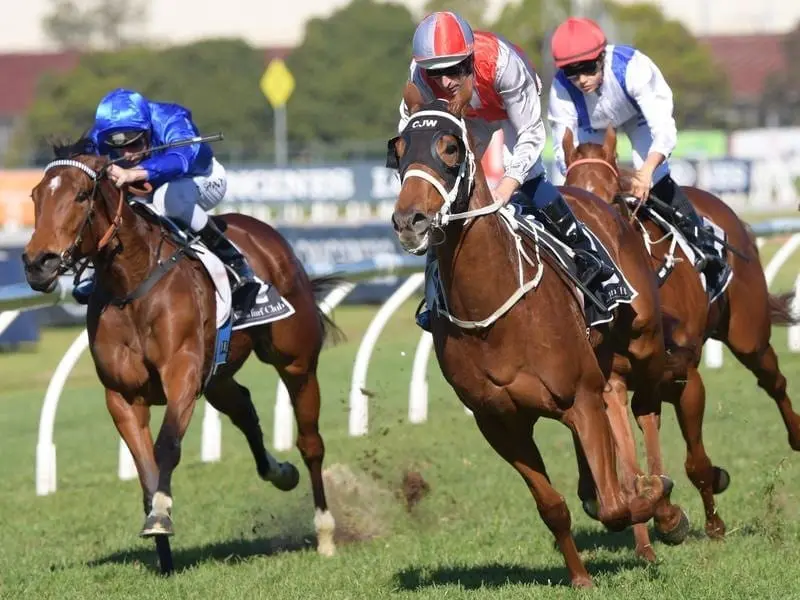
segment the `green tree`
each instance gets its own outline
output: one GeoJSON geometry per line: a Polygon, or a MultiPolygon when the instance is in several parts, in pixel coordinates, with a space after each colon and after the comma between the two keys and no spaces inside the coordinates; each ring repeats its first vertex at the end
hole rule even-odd
{"type": "Polygon", "coordinates": [[[78,2],[74,0],[51,0],[52,10],[43,20],[43,27],[48,36],[63,49],[85,50],[94,48],[117,49],[131,45],[141,38],[143,25],[147,20],[147,2],[127,0],[96,0],[87,6],[86,1],[78,2]]]}
{"type": "Polygon", "coordinates": [[[485,0],[428,0],[424,7],[423,16],[433,12],[444,11],[451,11],[457,13],[469,23],[473,29],[485,29],[487,24],[485,16],[486,12],[487,4],[485,0]]]}
{"type": "Polygon", "coordinates": [[[47,76],[40,82],[34,103],[14,137],[7,162],[23,163],[32,156],[40,161],[50,156],[49,139],[53,137],[74,138],[92,125],[96,106],[101,97],[114,88],[125,87],[136,89],[152,100],[180,103],[190,109],[201,132],[223,131],[227,140],[214,146],[222,156],[233,154],[237,160],[263,158],[270,146],[272,119],[266,102],[257,85],[264,68],[263,53],[238,40],[209,40],[185,46],[159,50],[132,48],[117,52],[103,52],[83,55],[78,66],[69,73],[47,76]]]}
{"type": "Polygon", "coordinates": [[[399,4],[381,3],[371,0],[354,0],[349,4],[325,19],[313,19],[306,24],[305,36],[300,46],[289,55],[287,63],[296,80],[296,89],[287,106],[289,137],[296,142],[332,144],[345,140],[385,140],[397,130],[398,110],[404,83],[407,79],[415,22],[407,9],[399,4]]]}
{"type": "MultiPolygon", "coordinates": [[[[699,43],[679,22],[667,19],[656,6],[649,4],[619,4],[609,0],[592,4],[587,13],[604,27],[610,42],[632,44],[651,58],[659,67],[673,90],[675,105],[675,117],[680,127],[714,127],[724,123],[723,109],[728,104],[728,85],[724,74],[714,63],[710,51],[699,43]]],[[[545,87],[549,87],[554,72],[549,47],[550,36],[555,27],[570,15],[570,0],[523,0],[506,5],[491,29],[505,36],[524,50],[542,77],[545,87]]]]}
{"type": "Polygon", "coordinates": [[[646,4],[625,5],[608,2],[609,15],[617,25],[624,42],[632,44],[646,54],[657,64],[673,91],[676,118],[679,128],[721,127],[725,125],[725,109],[729,104],[730,93],[727,78],[723,71],[716,65],[709,49],[704,46],[678,21],[666,19],[656,5],[646,4]]]}

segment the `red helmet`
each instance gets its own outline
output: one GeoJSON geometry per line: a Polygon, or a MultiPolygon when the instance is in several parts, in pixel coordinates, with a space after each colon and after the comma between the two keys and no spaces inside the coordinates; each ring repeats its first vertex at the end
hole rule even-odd
{"type": "Polygon", "coordinates": [[[474,54],[474,35],[470,26],[462,17],[455,13],[447,11],[431,13],[418,25],[413,37],[412,47],[414,60],[421,68],[434,70],[443,69],[458,64],[474,54]]]}
{"type": "Polygon", "coordinates": [[[591,19],[571,17],[557,27],[552,37],[551,44],[552,55],[558,69],[570,64],[597,59],[604,50],[607,43],[606,37],[599,25],[591,19]]]}

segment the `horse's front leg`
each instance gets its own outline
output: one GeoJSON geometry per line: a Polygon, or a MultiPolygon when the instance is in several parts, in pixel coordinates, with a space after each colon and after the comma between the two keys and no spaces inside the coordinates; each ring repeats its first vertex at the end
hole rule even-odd
{"type": "Polygon", "coordinates": [[[150,511],[147,516],[141,536],[173,535],[174,531],[171,516],[172,500],[171,485],[172,473],[179,463],[181,456],[181,442],[190,421],[201,386],[201,359],[196,353],[182,350],[176,353],[159,371],[166,400],[166,408],[163,420],[155,445],[155,459],[158,469],[158,480],[150,511]]]}
{"type": "Polygon", "coordinates": [[[136,465],[139,478],[143,493],[143,500],[145,515],[150,511],[153,497],[157,490],[158,478],[158,468],[155,460],[153,443],[149,428],[150,414],[150,408],[140,396],[130,403],[119,393],[106,389],[106,401],[108,410],[120,435],[130,451],[136,465]]]}

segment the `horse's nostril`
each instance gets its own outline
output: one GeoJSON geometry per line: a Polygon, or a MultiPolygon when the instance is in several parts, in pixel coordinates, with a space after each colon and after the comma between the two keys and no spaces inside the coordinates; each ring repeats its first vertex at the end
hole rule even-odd
{"type": "Polygon", "coordinates": [[[423,234],[426,231],[430,224],[430,219],[423,213],[419,212],[415,212],[411,219],[410,226],[413,231],[419,235],[423,234]]]}

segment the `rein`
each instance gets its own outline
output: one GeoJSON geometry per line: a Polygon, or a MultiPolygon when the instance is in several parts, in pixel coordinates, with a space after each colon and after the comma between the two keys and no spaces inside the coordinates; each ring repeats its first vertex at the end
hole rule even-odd
{"type": "MultiPolygon", "coordinates": [[[[79,197],[87,197],[89,202],[83,222],[73,243],[61,254],[58,272],[62,274],[74,267],[79,260],[77,253],[83,242],[85,229],[91,227],[96,211],[96,197],[99,192],[99,181],[106,175],[107,164],[99,172],[80,161],[72,159],[60,159],[50,162],[44,169],[45,174],[50,169],[61,167],[77,168],[91,179],[93,186],[90,193],[82,193],[79,197]]],[[[118,307],[123,307],[133,301],[146,295],[165,274],[174,267],[186,252],[186,246],[179,245],[175,252],[165,261],[158,260],[158,264],[132,292],[122,298],[111,298],[108,303],[118,307]]],[[[119,199],[111,223],[97,244],[97,253],[106,248],[113,239],[117,238],[122,220],[122,212],[126,202],[125,195],[126,190],[135,196],[142,197],[149,195],[153,189],[151,184],[145,181],[141,187],[128,186],[119,190],[119,199]]],[[[76,280],[85,269],[88,260],[76,271],[76,280]]],[[[160,255],[164,240],[163,235],[156,254],[160,255]]]]}
{"type": "MultiPolygon", "coordinates": [[[[434,217],[430,227],[443,233],[445,226],[453,222],[462,220],[466,222],[479,217],[497,213],[501,222],[512,236],[517,254],[519,284],[513,294],[496,310],[486,318],[476,321],[461,320],[450,313],[448,307],[437,307],[437,312],[449,321],[462,329],[485,329],[505,315],[528,291],[538,286],[543,274],[543,264],[540,258],[538,243],[534,239],[535,259],[530,257],[525,249],[522,237],[516,230],[517,226],[513,214],[513,209],[499,200],[485,206],[470,210],[453,213],[451,209],[458,198],[463,184],[467,198],[471,197],[475,189],[475,177],[477,170],[475,156],[471,149],[465,121],[443,110],[424,110],[414,113],[413,119],[428,116],[448,119],[457,125],[461,133],[461,140],[464,145],[465,155],[451,189],[447,190],[438,178],[420,169],[409,169],[403,174],[401,186],[410,178],[420,178],[431,184],[443,198],[442,206],[434,217]],[[528,282],[524,280],[524,262],[536,270],[535,275],[528,282]]],[[[440,293],[446,305],[447,301],[443,289],[440,293]]],[[[445,242],[446,236],[442,234],[442,238],[437,245],[445,242]]]]}

